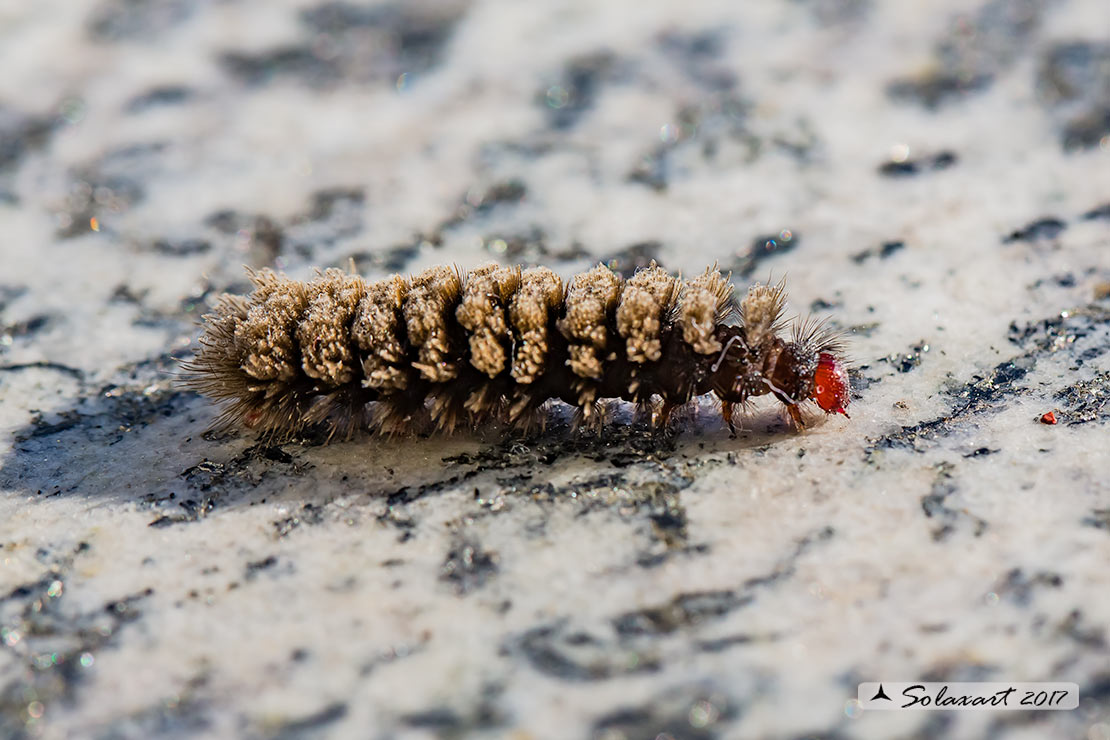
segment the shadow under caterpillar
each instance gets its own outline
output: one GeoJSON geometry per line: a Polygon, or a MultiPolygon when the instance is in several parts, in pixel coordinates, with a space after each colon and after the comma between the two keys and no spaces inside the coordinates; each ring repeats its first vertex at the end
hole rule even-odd
{"type": "Polygon", "coordinates": [[[820,322],[796,321],[789,341],[784,338],[784,285],[753,285],[738,303],[731,284],[714,266],[690,281],[675,277],[653,263],[625,281],[603,264],[574,277],[567,286],[551,269],[486,265],[463,275],[456,267],[436,266],[407,279],[396,275],[374,283],[333,268],[304,283],[267,270],[249,274],[255,288],[249,297],[224,295],[208,316],[195,357],[184,364],[186,386],[225,404],[217,428],[241,425],[275,435],[291,435],[309,426],[326,425],[332,435],[351,436],[357,429],[374,428],[386,433],[418,431],[428,424],[445,431],[497,421],[522,429],[542,420],[544,402],[556,398],[576,407],[583,422],[601,424],[602,399],[622,399],[650,409],[655,397],[663,399],[654,420],[664,427],[675,409],[708,392],[719,398],[722,416],[734,434],[733,407],[769,393],[782,402],[799,429],[804,427],[800,406],[812,400],[827,413],[846,413],[850,389],[838,334],[820,322]]]}

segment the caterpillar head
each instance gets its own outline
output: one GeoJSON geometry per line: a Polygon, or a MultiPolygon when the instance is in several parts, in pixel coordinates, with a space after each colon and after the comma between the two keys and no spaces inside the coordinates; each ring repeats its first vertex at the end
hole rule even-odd
{"type": "Polygon", "coordinates": [[[816,343],[803,338],[792,342],[784,342],[779,352],[770,354],[764,369],[767,384],[774,395],[789,406],[811,399],[827,414],[838,413],[848,416],[846,408],[850,401],[850,383],[845,362],[838,352],[836,346],[825,343],[816,343]]]}
{"type": "Polygon", "coordinates": [[[813,391],[811,397],[826,414],[839,413],[848,417],[846,410],[849,401],[850,385],[845,363],[834,354],[830,352],[820,352],[816,369],[813,379],[813,391]]]}
{"type": "Polygon", "coordinates": [[[728,337],[719,358],[710,369],[712,388],[724,402],[742,402],[754,396],[770,394],[786,405],[797,422],[801,424],[800,405],[810,400],[828,414],[839,413],[848,416],[846,409],[850,402],[850,382],[847,371],[847,363],[841,351],[840,335],[820,323],[803,322],[795,328],[792,342],[772,335],[759,344],[749,343],[742,329],[731,327],[721,335],[728,337]]]}

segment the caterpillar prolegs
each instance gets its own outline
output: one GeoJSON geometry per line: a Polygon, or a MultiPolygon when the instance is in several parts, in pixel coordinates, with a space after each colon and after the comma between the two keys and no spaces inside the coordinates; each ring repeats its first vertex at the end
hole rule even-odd
{"type": "Polygon", "coordinates": [[[565,282],[549,268],[487,265],[464,274],[454,267],[436,266],[407,279],[397,275],[374,283],[333,268],[304,283],[267,270],[249,274],[255,289],[248,297],[224,295],[209,316],[195,358],[185,364],[187,386],[225,404],[219,426],[243,425],[279,436],[321,425],[344,438],[365,427],[388,433],[422,429],[430,425],[445,431],[497,421],[520,429],[538,420],[548,399],[557,399],[576,407],[585,423],[599,423],[602,400],[620,399],[656,409],[656,422],[665,427],[673,411],[700,395],[714,393],[729,428],[734,431],[733,410],[753,398],[769,393],[783,403],[799,429],[804,426],[800,406],[811,400],[827,413],[844,413],[849,401],[849,382],[837,335],[818,322],[797,322],[789,339],[784,339],[784,283],[753,285],[737,303],[730,283],[715,267],[688,281],[652,264],[625,280],[602,264],[565,282]]]}

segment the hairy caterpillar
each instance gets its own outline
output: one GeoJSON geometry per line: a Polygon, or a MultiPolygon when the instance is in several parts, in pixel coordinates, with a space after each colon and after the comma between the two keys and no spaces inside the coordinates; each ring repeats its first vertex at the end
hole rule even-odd
{"type": "Polygon", "coordinates": [[[366,426],[390,433],[432,425],[443,431],[497,420],[522,429],[535,421],[547,399],[558,399],[577,407],[584,422],[601,423],[600,400],[618,398],[648,407],[656,396],[663,400],[657,419],[664,427],[673,411],[700,394],[713,393],[719,399],[722,416],[734,434],[733,406],[768,393],[783,403],[799,429],[804,426],[799,406],[811,400],[827,413],[847,413],[849,383],[838,335],[817,322],[796,322],[790,341],[783,340],[784,285],[753,285],[737,304],[731,283],[715,267],[686,282],[653,264],[625,281],[602,263],[565,284],[551,269],[486,265],[463,275],[456,267],[436,266],[407,279],[397,276],[369,283],[358,276],[330,268],[309,282],[295,281],[268,270],[249,274],[255,288],[249,297],[224,295],[209,316],[194,359],[185,364],[187,386],[226,404],[219,426],[243,425],[281,436],[320,424],[345,437],[366,426]]]}

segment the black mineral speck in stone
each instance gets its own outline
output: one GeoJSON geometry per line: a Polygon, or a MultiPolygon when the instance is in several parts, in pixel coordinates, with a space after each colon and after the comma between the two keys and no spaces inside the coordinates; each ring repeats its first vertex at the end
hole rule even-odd
{"type": "Polygon", "coordinates": [[[90,15],[87,24],[88,35],[96,41],[111,43],[125,40],[150,39],[160,35],[189,18],[198,5],[187,0],[103,0],[90,15]]]}
{"type": "Polygon", "coordinates": [[[248,562],[245,569],[245,578],[248,580],[255,578],[259,572],[272,568],[278,562],[276,556],[272,555],[257,561],[248,562]]]}
{"type": "Polygon", "coordinates": [[[1092,209],[1082,214],[1081,218],[1084,220],[1110,220],[1110,203],[1108,203],[1092,209]]]}
{"type": "Polygon", "coordinates": [[[1098,107],[1078,115],[1068,121],[1064,126],[1061,133],[1062,145],[1066,150],[1089,149],[1101,146],[1106,137],[1110,135],[1110,103],[1103,107],[1098,107]]]}
{"type": "Polygon", "coordinates": [[[1022,54],[1027,52],[1029,43],[1040,24],[1044,0],[989,0],[976,9],[959,13],[950,18],[947,28],[934,45],[933,62],[926,72],[897,79],[888,86],[887,91],[892,98],[913,101],[929,109],[933,109],[971,93],[986,90],[1000,76],[1008,73],[1022,54]]]}
{"type": "Polygon", "coordinates": [[[1012,232],[1002,239],[1003,243],[1011,243],[1019,241],[1031,242],[1044,239],[1054,239],[1067,228],[1067,224],[1059,218],[1051,217],[1044,217],[1031,222],[1023,227],[1012,232]]]}
{"type": "Polygon", "coordinates": [[[879,251],[879,257],[884,260],[905,247],[905,243],[901,241],[893,241],[882,244],[879,251]]]}
{"type": "Polygon", "coordinates": [[[296,81],[311,87],[323,87],[332,85],[343,75],[334,60],[320,56],[310,46],[294,46],[288,45],[261,52],[253,53],[231,51],[223,53],[219,60],[225,71],[243,84],[250,87],[260,87],[278,80],[296,81]]]}
{"type": "Polygon", "coordinates": [[[636,243],[603,257],[601,261],[624,279],[630,278],[637,270],[647,267],[654,261],[659,263],[659,254],[662,247],[662,243],[655,241],[636,243]]]}
{"type": "Polygon", "coordinates": [[[851,257],[852,261],[858,264],[862,264],[869,259],[876,256],[880,259],[885,259],[889,258],[906,247],[904,241],[890,241],[884,243],[877,248],[866,249],[852,255],[851,257]]]}
{"type": "Polygon", "coordinates": [[[166,256],[183,257],[206,253],[211,249],[211,243],[203,239],[191,238],[186,238],[179,240],[158,239],[151,246],[152,251],[166,256]]]}
{"type": "Polygon", "coordinates": [[[672,60],[692,82],[709,91],[724,92],[732,89],[736,84],[736,75],[734,71],[719,63],[725,51],[725,43],[726,35],[719,29],[710,29],[690,33],[668,30],[659,35],[658,44],[661,51],[672,60]]]}
{"type": "Polygon", "coordinates": [[[1002,598],[1008,599],[1019,606],[1026,606],[1031,603],[1037,591],[1044,588],[1059,589],[1063,584],[1063,578],[1057,573],[1046,571],[1041,571],[1031,574],[1027,573],[1019,568],[1013,568],[1006,575],[995,591],[1002,598]]]}
{"type": "Polygon", "coordinates": [[[1094,422],[1103,423],[1110,421],[1110,372],[1100,372],[1092,378],[1079,381],[1060,390],[1054,396],[1055,401],[1060,405],[1060,411],[1057,415],[1062,422],[1072,426],[1094,422]]]}
{"type": "Polygon", "coordinates": [[[463,17],[467,3],[441,0],[434,3],[389,2],[367,6],[348,2],[327,2],[301,11],[301,20],[313,33],[322,34],[345,54],[352,57],[352,67],[359,60],[360,46],[372,43],[389,51],[392,61],[387,67],[391,73],[425,73],[442,63],[445,48],[457,24],[463,17]]]}
{"type": "Polygon", "coordinates": [[[971,513],[965,507],[955,508],[948,505],[948,499],[959,491],[953,475],[954,466],[946,461],[936,466],[937,474],[930,492],[921,499],[922,510],[927,518],[939,520],[939,525],[932,530],[932,540],[939,542],[944,541],[954,534],[962,524],[970,524],[970,530],[974,537],[979,537],[987,528],[987,521],[971,513]]]}
{"type": "Polygon", "coordinates": [[[0,103],[0,172],[15,167],[28,153],[43,147],[49,140],[52,134],[62,121],[61,117],[28,115],[10,108],[0,103]]]}
{"type": "Polygon", "coordinates": [[[657,740],[662,737],[686,740],[709,740],[730,736],[723,731],[738,715],[737,707],[724,693],[709,685],[672,687],[646,704],[618,709],[605,714],[595,722],[591,737],[595,740],[614,738],[657,740]]]}
{"type": "Polygon", "coordinates": [[[482,195],[476,208],[478,214],[486,213],[499,205],[520,203],[527,195],[527,187],[523,182],[517,179],[512,179],[494,184],[482,195]]]}
{"type": "Polygon", "coordinates": [[[612,75],[616,66],[616,59],[613,54],[607,51],[600,51],[571,59],[566,65],[560,78],[540,92],[538,96],[539,103],[547,108],[549,125],[554,129],[563,130],[572,128],[594,104],[602,83],[612,75]]]}
{"type": "Polygon", "coordinates": [[[784,229],[778,233],[762,236],[755,238],[746,252],[739,255],[734,269],[740,277],[750,277],[761,263],[771,258],[791,251],[798,247],[800,239],[796,233],[789,229],[784,229]]]}
{"type": "Polygon", "coordinates": [[[953,98],[987,89],[993,82],[993,77],[988,74],[976,74],[967,76],[939,71],[933,71],[919,77],[897,80],[888,85],[887,92],[892,98],[914,101],[929,109],[934,109],[953,98]]]}
{"type": "Polygon", "coordinates": [[[269,736],[277,740],[297,740],[316,733],[346,717],[348,710],[346,703],[336,702],[326,706],[321,709],[306,716],[286,723],[277,727],[275,732],[269,736]]]}
{"type": "Polygon", "coordinates": [[[906,159],[894,160],[883,163],[879,168],[880,174],[887,177],[903,177],[915,175],[927,171],[935,171],[947,169],[957,163],[958,158],[955,153],[948,151],[943,151],[936,154],[914,159],[906,159]]]}
{"type": "Polygon", "coordinates": [[[1049,105],[1057,105],[1099,98],[1110,94],[1106,86],[1107,80],[1110,76],[1110,42],[1069,40],[1052,45],[1042,56],[1037,72],[1036,86],[1038,94],[1042,101],[1049,105]]]}
{"type": "Polygon", "coordinates": [[[195,94],[193,89],[183,85],[167,85],[153,88],[146,92],[133,97],[126,105],[126,111],[130,113],[137,113],[158,107],[179,105],[190,100],[195,94]]]}
{"type": "Polygon", "coordinates": [[[483,550],[477,542],[471,539],[461,538],[456,541],[447,555],[441,569],[440,579],[452,585],[458,595],[463,595],[482,586],[498,572],[498,557],[496,553],[483,550]]]}
{"type": "Polygon", "coordinates": [[[1080,520],[1083,525],[1100,529],[1110,532],[1110,508],[1105,509],[1093,509],[1089,515],[1080,520]]]}
{"type": "Polygon", "coordinates": [[[623,649],[619,643],[609,639],[599,639],[591,635],[584,637],[582,631],[568,629],[568,619],[562,619],[555,623],[531,628],[507,646],[508,651],[518,650],[534,669],[550,677],[571,681],[597,681],[619,676],[657,672],[661,666],[657,658],[649,653],[623,649]]]}
{"type": "Polygon", "coordinates": [[[1035,354],[1030,353],[999,364],[985,376],[975,376],[971,381],[949,393],[953,400],[953,410],[945,415],[908,426],[874,440],[865,453],[866,458],[879,449],[918,449],[919,442],[936,440],[949,435],[957,424],[976,414],[1001,408],[1001,401],[1009,396],[1023,392],[1015,385],[1025,377],[1036,362],[1035,354]]]}
{"type": "Polygon", "coordinates": [[[751,602],[754,597],[747,594],[740,594],[731,590],[723,590],[681,594],[677,595],[670,601],[657,607],[651,607],[623,614],[614,619],[614,627],[617,633],[623,637],[657,634],[666,634],[698,624],[704,620],[722,616],[751,602]]]}
{"type": "Polygon", "coordinates": [[[898,372],[903,373],[909,372],[921,364],[924,355],[930,351],[931,347],[926,341],[922,340],[911,347],[909,352],[898,354],[894,354],[885,358],[898,372]]]}
{"type": "Polygon", "coordinates": [[[349,260],[354,260],[356,271],[363,273],[370,267],[375,267],[390,273],[403,273],[420,252],[421,248],[420,243],[410,243],[388,247],[380,251],[372,252],[362,251],[350,254],[347,259],[341,260],[341,266],[345,267],[349,260]]]}
{"type": "Polygon", "coordinates": [[[1105,41],[1067,40],[1050,47],[1041,60],[1037,73],[1036,86],[1038,97],[1060,122],[1060,141],[1063,150],[1087,149],[1100,146],[1105,136],[1110,135],[1110,43],[1105,41]]]}

